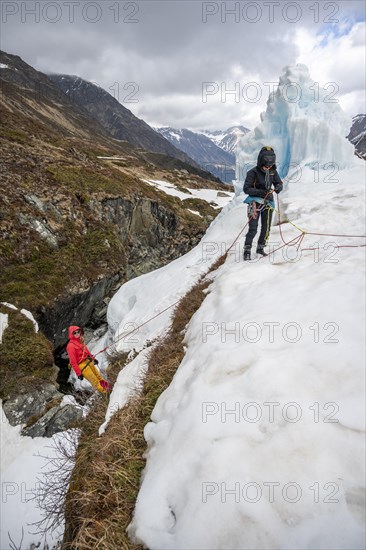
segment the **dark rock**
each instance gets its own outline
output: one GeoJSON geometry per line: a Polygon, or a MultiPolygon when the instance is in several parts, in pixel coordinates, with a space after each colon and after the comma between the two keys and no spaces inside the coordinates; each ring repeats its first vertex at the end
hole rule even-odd
{"type": "Polygon", "coordinates": [[[21,394],[14,398],[9,399],[3,403],[3,409],[11,425],[13,426],[27,422],[34,416],[39,416],[44,413],[48,404],[49,403],[54,400],[61,400],[63,396],[51,383],[44,383],[37,388],[24,394],[21,394]]]}
{"type": "Polygon", "coordinates": [[[82,408],[70,404],[62,406],[57,406],[52,408],[41,418],[35,423],[33,425],[22,430],[21,434],[24,436],[37,437],[52,437],[55,433],[67,430],[68,428],[72,427],[82,419],[83,415],[82,408]]]}
{"type": "Polygon", "coordinates": [[[353,117],[352,124],[349,134],[347,138],[355,147],[355,154],[366,161],[366,114],[359,114],[353,117]]]}
{"type": "Polygon", "coordinates": [[[99,221],[114,224],[123,240],[127,239],[125,272],[111,274],[106,276],[89,289],[79,281],[79,288],[70,289],[70,297],[49,307],[45,307],[34,313],[41,330],[56,348],[65,344],[67,340],[67,327],[74,324],[81,326],[89,325],[94,329],[104,322],[105,318],[108,299],[117,289],[119,285],[130,279],[160,267],[164,265],[190,250],[199,240],[202,234],[202,228],[197,228],[190,236],[181,224],[178,216],[161,202],[142,197],[136,197],[129,199],[118,197],[107,197],[100,200],[94,198],[88,203],[93,214],[99,221]]]}
{"type": "Polygon", "coordinates": [[[67,340],[67,330],[68,326],[75,324],[79,326],[83,326],[90,322],[94,309],[99,307],[99,303],[103,301],[120,278],[119,274],[114,274],[103,279],[86,291],[72,295],[67,299],[48,308],[44,308],[36,313],[36,318],[41,330],[50,341],[57,347],[64,344],[67,340]]]}

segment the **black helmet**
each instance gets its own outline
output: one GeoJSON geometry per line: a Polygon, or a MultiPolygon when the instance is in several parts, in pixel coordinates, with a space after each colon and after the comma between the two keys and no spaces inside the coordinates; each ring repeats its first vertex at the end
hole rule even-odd
{"type": "Polygon", "coordinates": [[[276,156],[274,151],[271,147],[267,146],[262,148],[259,154],[258,161],[259,166],[263,166],[270,167],[274,165],[276,161],[276,156]]]}
{"type": "Polygon", "coordinates": [[[276,160],[276,156],[275,153],[268,153],[263,156],[263,165],[269,167],[270,167],[275,164],[276,160]]]}

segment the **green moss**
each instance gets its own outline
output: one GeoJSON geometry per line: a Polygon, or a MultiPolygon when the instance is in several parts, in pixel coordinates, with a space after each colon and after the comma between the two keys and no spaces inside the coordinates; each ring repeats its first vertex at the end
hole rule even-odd
{"type": "Polygon", "coordinates": [[[184,200],[184,206],[187,208],[198,211],[204,218],[208,216],[213,218],[217,216],[218,212],[217,209],[214,208],[208,203],[204,200],[196,198],[188,199],[184,200]]]}
{"type": "Polygon", "coordinates": [[[180,191],[184,193],[192,195],[192,193],[186,188],[181,185],[177,184],[175,184],[175,187],[180,191]]]}
{"type": "MultiPolygon", "coordinates": [[[[33,322],[17,311],[6,308],[8,315],[8,326],[3,334],[2,343],[0,346],[0,370],[1,374],[0,397],[7,398],[14,394],[17,394],[31,387],[37,387],[41,380],[52,382],[54,381],[55,373],[52,350],[52,346],[42,333],[34,331],[34,327],[33,322]]],[[[5,312],[4,307],[1,311],[5,312]]]]}
{"type": "Polygon", "coordinates": [[[17,234],[14,238],[8,239],[0,239],[0,253],[1,263],[3,267],[8,263],[16,262],[18,263],[19,258],[17,254],[19,250],[19,246],[21,243],[19,236],[17,234]]]}
{"type": "Polygon", "coordinates": [[[29,137],[25,132],[8,128],[1,128],[0,131],[0,137],[4,139],[7,139],[12,142],[23,143],[21,144],[25,143],[29,144],[29,137]]]}
{"type": "Polygon", "coordinates": [[[119,194],[123,196],[130,191],[136,188],[136,180],[130,176],[121,173],[120,171],[109,168],[104,170],[105,174],[88,167],[51,165],[47,167],[47,170],[57,182],[65,186],[70,190],[81,193],[85,193],[106,192],[115,194],[119,194]]]}
{"type": "Polygon", "coordinates": [[[32,250],[31,254],[23,264],[14,262],[0,271],[0,300],[12,302],[36,311],[38,307],[69,293],[69,289],[81,278],[88,280],[91,284],[96,280],[101,271],[101,264],[117,271],[126,261],[123,244],[116,233],[112,224],[90,226],[86,233],[82,235],[78,234],[74,226],[69,226],[63,234],[64,244],[57,249],[44,245],[32,250]]]}

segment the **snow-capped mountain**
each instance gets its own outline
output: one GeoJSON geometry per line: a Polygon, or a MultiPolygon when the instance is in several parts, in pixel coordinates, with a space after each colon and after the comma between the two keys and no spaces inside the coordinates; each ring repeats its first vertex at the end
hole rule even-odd
{"type": "Polygon", "coordinates": [[[191,131],[187,129],[183,129],[179,130],[168,127],[158,128],[156,130],[177,147],[184,151],[189,155],[195,157],[195,160],[200,158],[200,166],[211,163],[222,164],[235,162],[235,158],[233,154],[224,150],[213,142],[213,140],[202,134],[191,131]]]}
{"type": "MultiPolygon", "coordinates": [[[[353,148],[343,136],[347,118],[333,103],[284,105],[280,94],[275,95],[256,132],[257,139],[243,140],[238,154],[242,160],[252,161],[261,144],[271,142],[277,150],[283,174],[291,176],[291,170],[284,168],[283,162],[299,162],[300,180],[288,180],[279,198],[290,222],[272,228],[269,245],[270,256],[255,262],[241,262],[241,242],[237,242],[223,265],[213,273],[207,296],[188,324],[184,339],[185,355],[169,387],[160,395],[144,433],[147,443],[146,464],[133,519],[127,531],[133,542],[154,549],[258,549],[364,548],[365,400],[362,389],[365,383],[364,313],[365,285],[364,223],[365,179],[364,162],[353,155],[353,148]],[[338,158],[338,176],[332,179],[324,166],[338,158]]],[[[111,397],[108,418],[126,401],[126,389],[147,372],[145,343],[168,330],[171,315],[164,308],[184,294],[234,241],[245,222],[246,213],[241,193],[216,217],[199,246],[163,268],[126,283],[111,300],[107,316],[119,351],[128,351],[132,346],[119,340],[128,323],[143,324],[137,349],[140,353],[119,376],[111,397]]],[[[286,67],[279,84],[296,83],[305,94],[312,83],[306,66],[286,67]]]]}
{"type": "Polygon", "coordinates": [[[156,131],[173,144],[175,147],[180,149],[199,164],[204,170],[208,170],[223,181],[227,183],[231,183],[235,176],[235,155],[231,152],[224,149],[207,136],[202,133],[198,133],[187,129],[176,129],[169,127],[156,128],[156,131]]]}
{"type": "Polygon", "coordinates": [[[352,126],[349,133],[347,137],[351,143],[355,146],[355,154],[361,158],[366,159],[366,114],[359,114],[352,118],[352,126]]]}
{"type": "Polygon", "coordinates": [[[173,144],[177,148],[181,149],[199,164],[204,169],[209,171],[226,183],[231,183],[235,176],[235,154],[237,145],[243,136],[245,136],[250,130],[243,126],[233,126],[226,130],[208,131],[195,132],[187,129],[176,129],[169,127],[154,128],[159,133],[173,144]]]}
{"type": "Polygon", "coordinates": [[[244,135],[251,131],[244,126],[238,125],[240,126],[233,126],[224,131],[219,130],[215,131],[202,131],[202,133],[208,137],[221,148],[230,153],[235,154],[236,148],[238,143],[244,135]]]}

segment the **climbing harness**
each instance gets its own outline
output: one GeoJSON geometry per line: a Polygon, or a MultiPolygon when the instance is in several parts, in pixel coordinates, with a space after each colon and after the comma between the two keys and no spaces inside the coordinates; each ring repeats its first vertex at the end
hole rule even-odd
{"type": "Polygon", "coordinates": [[[92,361],[92,360],[93,359],[89,358],[86,364],[80,371],[81,371],[81,373],[89,366],[92,361]]]}
{"type": "Polygon", "coordinates": [[[271,208],[269,204],[258,204],[257,202],[253,201],[248,206],[248,215],[249,221],[252,219],[257,219],[258,215],[259,214],[264,210],[267,208],[271,208]]]}

